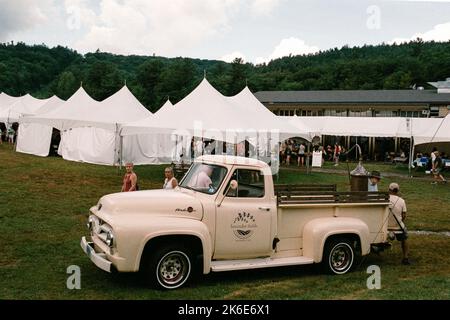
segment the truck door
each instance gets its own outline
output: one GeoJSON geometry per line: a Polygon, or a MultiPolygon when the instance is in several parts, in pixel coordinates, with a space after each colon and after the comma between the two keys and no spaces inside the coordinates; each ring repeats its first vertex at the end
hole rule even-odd
{"type": "Polygon", "coordinates": [[[221,193],[217,198],[216,215],[216,237],[214,254],[213,259],[240,259],[266,256],[271,254],[273,238],[272,218],[276,216],[276,204],[267,191],[265,178],[272,178],[263,176],[262,171],[243,168],[236,168],[227,182],[221,193]],[[239,183],[237,189],[233,190],[228,187],[231,180],[235,180],[239,183]]]}

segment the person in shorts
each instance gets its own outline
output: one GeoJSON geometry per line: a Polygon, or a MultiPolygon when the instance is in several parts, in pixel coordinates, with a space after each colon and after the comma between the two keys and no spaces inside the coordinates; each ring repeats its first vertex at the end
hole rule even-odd
{"type": "Polygon", "coordinates": [[[399,186],[396,182],[389,184],[389,193],[390,197],[389,212],[390,210],[389,216],[388,229],[394,232],[396,239],[401,242],[403,258],[402,256],[402,264],[406,265],[410,265],[409,258],[409,247],[407,241],[408,236],[406,227],[405,223],[407,210],[406,205],[404,199],[398,196],[399,190],[399,186]]]}

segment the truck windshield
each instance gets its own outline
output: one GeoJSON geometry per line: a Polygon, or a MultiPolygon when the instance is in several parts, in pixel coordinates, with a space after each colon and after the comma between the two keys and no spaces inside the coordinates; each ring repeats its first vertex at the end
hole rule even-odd
{"type": "Polygon", "coordinates": [[[227,168],[216,165],[200,163],[195,163],[191,168],[185,177],[180,184],[180,187],[182,187],[195,190],[203,193],[212,194],[216,193],[222,182],[227,173],[227,168]]]}

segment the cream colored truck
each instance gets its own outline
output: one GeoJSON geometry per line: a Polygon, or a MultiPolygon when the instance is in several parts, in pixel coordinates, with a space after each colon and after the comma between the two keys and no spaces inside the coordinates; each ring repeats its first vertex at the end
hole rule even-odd
{"type": "Polygon", "coordinates": [[[82,236],[81,246],[93,263],[105,271],[133,272],[142,271],[148,281],[161,288],[174,289],[184,285],[196,272],[203,273],[320,263],[331,273],[344,274],[354,266],[358,257],[369,254],[371,247],[386,245],[389,196],[385,193],[349,192],[336,192],[320,186],[298,186],[278,188],[276,194],[269,166],[264,162],[246,158],[225,156],[202,156],[195,161],[175,190],[154,190],[104,195],[92,209],[88,220],[91,242],[82,236]]]}

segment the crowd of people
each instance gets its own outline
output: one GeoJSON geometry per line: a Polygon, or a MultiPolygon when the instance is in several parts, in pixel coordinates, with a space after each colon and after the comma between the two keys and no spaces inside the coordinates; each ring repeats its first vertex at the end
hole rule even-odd
{"type": "Polygon", "coordinates": [[[0,127],[0,144],[3,144],[1,143],[6,142],[12,145],[15,143],[17,135],[17,131],[13,126],[9,126],[7,127],[3,125],[1,126],[0,127]]]}
{"type": "MultiPolygon", "coordinates": [[[[280,144],[280,163],[287,165],[295,164],[299,167],[302,167],[306,165],[307,152],[305,144],[303,142],[299,142],[294,139],[289,139],[280,144]]],[[[345,147],[336,142],[333,146],[329,145],[325,147],[318,145],[314,147],[314,151],[318,151],[322,153],[323,161],[333,161],[335,166],[339,166],[339,161],[346,160],[346,151],[345,147]]]]}

